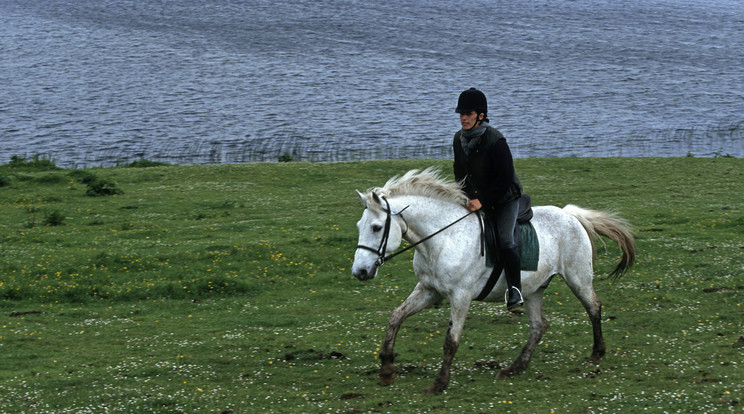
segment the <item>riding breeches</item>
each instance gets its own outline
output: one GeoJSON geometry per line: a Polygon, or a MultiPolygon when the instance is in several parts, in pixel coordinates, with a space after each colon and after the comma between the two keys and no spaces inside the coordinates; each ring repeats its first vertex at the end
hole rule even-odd
{"type": "Polygon", "coordinates": [[[495,224],[498,246],[499,250],[515,248],[517,244],[515,238],[515,229],[519,207],[519,200],[517,199],[490,209],[487,213],[491,218],[493,223],[495,224]]]}
{"type": "Polygon", "coordinates": [[[521,276],[520,271],[521,253],[515,237],[515,229],[517,225],[517,219],[519,208],[519,199],[506,203],[489,211],[492,221],[495,225],[499,252],[504,268],[508,286],[515,287],[521,291],[521,276]]]}

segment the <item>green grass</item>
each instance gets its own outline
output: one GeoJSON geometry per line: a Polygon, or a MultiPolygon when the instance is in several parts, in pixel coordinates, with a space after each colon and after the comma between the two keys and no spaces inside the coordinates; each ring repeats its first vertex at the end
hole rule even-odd
{"type": "Polygon", "coordinates": [[[448,317],[448,305],[419,313],[404,324],[397,344],[399,376],[390,388],[377,386],[378,351],[389,314],[416,285],[408,253],[385,265],[377,279],[366,283],[355,281],[350,271],[361,207],[354,191],[382,185],[390,176],[436,164],[450,174],[450,160],[415,160],[320,164],[297,163],[191,166],[140,166],[73,171],[21,160],[0,169],[0,412],[54,413],[143,412],[518,412],[728,412],[742,409],[744,374],[744,209],[741,205],[744,160],[728,158],[584,158],[516,160],[518,172],[535,205],[573,205],[618,212],[636,227],[638,262],[632,272],[614,284],[606,277],[620,254],[612,244],[597,252],[595,287],[603,301],[608,352],[600,367],[582,365],[591,348],[590,324],[580,305],[560,279],[553,282],[546,293],[545,307],[550,327],[526,372],[511,379],[495,379],[498,369],[516,358],[528,336],[526,316],[507,313],[502,304],[473,304],[447,392],[438,397],[420,393],[438,372],[448,317]],[[88,196],[89,182],[106,182],[121,192],[88,196]]]}

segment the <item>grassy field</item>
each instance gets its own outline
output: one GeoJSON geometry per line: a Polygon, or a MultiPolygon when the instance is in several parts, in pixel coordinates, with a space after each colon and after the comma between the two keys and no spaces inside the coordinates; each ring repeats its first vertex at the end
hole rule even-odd
{"type": "Polygon", "coordinates": [[[517,170],[535,205],[574,205],[618,212],[635,226],[638,245],[637,267],[617,283],[605,278],[620,254],[611,244],[597,253],[595,287],[604,304],[604,328],[608,351],[600,367],[581,364],[592,348],[589,318],[561,280],[556,279],[547,291],[545,307],[550,327],[526,372],[510,379],[496,379],[497,370],[517,356],[527,337],[527,317],[506,312],[503,304],[473,304],[447,392],[436,397],[420,393],[438,372],[449,312],[446,305],[415,315],[404,324],[397,344],[399,376],[391,387],[377,386],[377,355],[389,314],[416,285],[408,253],[385,265],[377,279],[361,284],[350,273],[361,207],[354,191],[382,185],[390,176],[437,164],[449,175],[452,163],[443,159],[340,163],[271,163],[232,165],[128,167],[64,171],[47,164],[15,160],[0,169],[0,413],[120,413],[419,412],[611,413],[618,412],[738,412],[744,403],[744,212],[742,205],[744,159],[722,158],[517,159],[517,170]]]}

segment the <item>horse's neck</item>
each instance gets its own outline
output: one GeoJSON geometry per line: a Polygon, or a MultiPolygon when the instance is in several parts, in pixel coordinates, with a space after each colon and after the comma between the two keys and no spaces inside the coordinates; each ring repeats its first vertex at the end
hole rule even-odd
{"type": "Polygon", "coordinates": [[[414,242],[439,230],[467,214],[467,210],[452,203],[432,198],[420,196],[406,196],[401,198],[400,209],[410,206],[402,213],[409,228],[405,238],[410,242],[414,242]]]}

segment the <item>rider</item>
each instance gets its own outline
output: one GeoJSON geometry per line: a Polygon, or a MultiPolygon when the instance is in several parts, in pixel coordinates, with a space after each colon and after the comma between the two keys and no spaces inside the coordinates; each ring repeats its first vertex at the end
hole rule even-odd
{"type": "Polygon", "coordinates": [[[504,266],[508,286],[505,299],[507,308],[510,310],[522,304],[520,265],[520,251],[514,237],[517,216],[522,186],[516,174],[510,149],[503,135],[496,129],[490,125],[487,116],[487,101],[484,93],[471,87],[460,94],[455,112],[459,113],[462,129],[455,134],[453,143],[454,153],[454,169],[455,179],[463,184],[463,189],[470,199],[466,207],[471,211],[483,210],[495,225],[500,256],[504,266]]]}

